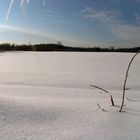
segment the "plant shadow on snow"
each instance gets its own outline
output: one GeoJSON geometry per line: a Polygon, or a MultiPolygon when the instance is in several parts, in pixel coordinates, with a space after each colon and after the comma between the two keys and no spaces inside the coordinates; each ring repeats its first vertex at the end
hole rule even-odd
{"type": "Polygon", "coordinates": [[[124,107],[124,111],[121,112],[123,112],[131,115],[140,116],[140,110],[132,109],[130,107],[128,108],[129,107],[124,107]]]}
{"type": "MultiPolygon", "coordinates": [[[[139,110],[140,99],[132,97],[128,98],[126,98],[126,104],[122,105],[124,106],[124,109],[122,111],[123,115],[124,113],[128,115],[128,114],[131,115],[140,116],[140,108],[139,110]]],[[[119,108],[120,110],[120,105],[116,104],[114,106],[110,105],[106,106],[105,104],[100,107],[102,108],[97,107],[99,108],[95,111],[98,111],[110,113],[118,113],[119,108]]]]}
{"type": "MultiPolygon", "coordinates": [[[[140,116],[140,110],[137,106],[136,108],[136,110],[134,106],[130,104],[129,105],[125,104],[127,105],[124,105],[124,109],[123,109],[121,114],[119,115],[123,114],[135,116],[140,116]]],[[[95,111],[99,111],[105,113],[110,113],[108,114],[112,113],[110,114],[114,113],[112,114],[116,113],[115,114],[117,113],[118,115],[118,111],[120,107],[120,105],[115,105],[113,106],[111,105],[107,107],[101,106],[104,107],[100,110],[98,109],[95,111]]],[[[134,104],[137,102],[133,101],[134,104]]]]}
{"type": "Polygon", "coordinates": [[[135,102],[140,102],[140,99],[134,98],[133,99],[127,98],[128,101],[135,102]]]}

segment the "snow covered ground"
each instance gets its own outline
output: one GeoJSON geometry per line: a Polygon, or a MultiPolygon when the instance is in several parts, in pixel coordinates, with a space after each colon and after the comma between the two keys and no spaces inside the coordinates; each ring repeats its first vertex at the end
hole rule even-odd
{"type": "Polygon", "coordinates": [[[119,107],[121,103],[122,89],[125,72],[129,61],[133,54],[117,53],[88,53],[44,52],[9,52],[5,53],[0,53],[0,139],[3,140],[139,140],[140,136],[139,132],[140,128],[140,56],[137,56],[131,68],[127,86],[129,89],[126,96],[131,100],[125,102],[126,106],[124,108],[125,112],[119,113],[119,107]],[[93,89],[88,85],[92,84],[103,87],[113,95],[116,106],[114,107],[110,106],[110,102],[108,96],[97,89],[93,89]],[[99,111],[97,104],[98,102],[105,111],[99,111]]]}

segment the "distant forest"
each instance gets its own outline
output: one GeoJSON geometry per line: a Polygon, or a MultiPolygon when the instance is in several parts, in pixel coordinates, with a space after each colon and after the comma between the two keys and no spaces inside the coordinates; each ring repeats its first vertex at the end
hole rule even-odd
{"type": "Polygon", "coordinates": [[[6,51],[58,51],[75,52],[138,52],[136,51],[140,50],[140,47],[124,48],[117,48],[111,47],[107,48],[93,47],[88,47],[90,48],[84,47],[75,47],[65,46],[61,44],[63,43],[59,42],[56,44],[33,44],[35,45],[29,44],[28,45],[24,44],[20,45],[7,43],[1,44],[0,45],[0,50],[1,52],[6,51]]]}

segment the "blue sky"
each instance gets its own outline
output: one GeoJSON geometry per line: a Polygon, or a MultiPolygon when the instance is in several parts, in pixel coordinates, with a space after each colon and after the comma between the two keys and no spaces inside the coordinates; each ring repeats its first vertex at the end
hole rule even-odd
{"type": "Polygon", "coordinates": [[[0,0],[0,43],[6,42],[22,44],[20,43],[56,43],[60,41],[65,45],[78,46],[91,47],[93,46],[108,47],[112,46],[117,47],[130,47],[139,46],[140,44],[140,0],[0,0]]]}

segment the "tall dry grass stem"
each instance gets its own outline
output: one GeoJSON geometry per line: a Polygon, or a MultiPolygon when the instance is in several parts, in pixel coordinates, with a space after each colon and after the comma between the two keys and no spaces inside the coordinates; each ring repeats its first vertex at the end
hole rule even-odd
{"type": "Polygon", "coordinates": [[[122,101],[119,112],[122,112],[122,108],[123,110],[125,96],[126,86],[127,81],[129,72],[131,65],[134,60],[134,59],[140,52],[140,50],[136,53],[135,54],[131,59],[128,65],[127,70],[125,76],[124,85],[123,86],[123,90],[122,101]]]}

